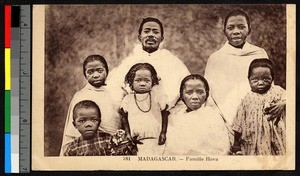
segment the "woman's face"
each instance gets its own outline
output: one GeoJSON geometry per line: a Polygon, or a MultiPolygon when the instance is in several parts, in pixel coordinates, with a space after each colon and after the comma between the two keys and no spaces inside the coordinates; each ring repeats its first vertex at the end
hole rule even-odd
{"type": "Polygon", "coordinates": [[[225,35],[227,38],[230,44],[237,47],[244,43],[246,39],[249,34],[249,26],[248,26],[246,18],[243,16],[239,15],[237,16],[233,16],[229,17],[224,30],[225,35]]]}
{"type": "Polygon", "coordinates": [[[193,111],[199,109],[205,101],[207,96],[207,92],[206,92],[204,83],[201,80],[197,79],[191,79],[187,81],[186,80],[185,86],[183,90],[183,93],[182,98],[184,102],[188,108],[188,111],[193,111]]]}

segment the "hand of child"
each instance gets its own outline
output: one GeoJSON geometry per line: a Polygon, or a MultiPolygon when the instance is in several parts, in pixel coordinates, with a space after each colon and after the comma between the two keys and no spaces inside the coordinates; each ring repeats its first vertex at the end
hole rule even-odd
{"type": "Polygon", "coordinates": [[[272,120],[276,119],[274,125],[277,125],[280,120],[281,116],[282,115],[284,111],[286,106],[286,102],[284,101],[280,101],[274,104],[271,104],[270,107],[265,108],[265,113],[270,115],[270,116],[267,120],[271,121],[272,120]]]}
{"type": "Polygon", "coordinates": [[[166,139],[166,133],[160,133],[158,144],[159,145],[163,145],[165,143],[166,139]]]}

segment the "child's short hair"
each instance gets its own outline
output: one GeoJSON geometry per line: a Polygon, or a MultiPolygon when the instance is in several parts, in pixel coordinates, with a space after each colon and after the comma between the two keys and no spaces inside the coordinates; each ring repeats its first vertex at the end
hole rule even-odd
{"type": "Polygon", "coordinates": [[[192,74],[187,76],[181,81],[180,90],[180,99],[182,99],[183,95],[183,91],[185,87],[185,83],[189,80],[193,80],[197,79],[203,82],[205,87],[206,95],[207,93],[205,100],[206,101],[209,95],[209,85],[207,80],[202,76],[198,74],[192,74]]]}
{"type": "Polygon", "coordinates": [[[157,85],[159,84],[159,80],[157,76],[157,73],[155,69],[151,64],[147,63],[138,63],[134,65],[133,65],[128,72],[125,77],[125,83],[128,83],[132,89],[133,81],[134,79],[137,71],[142,69],[149,70],[151,74],[152,84],[152,86],[157,85]]]}
{"type": "Polygon", "coordinates": [[[264,58],[259,58],[254,60],[250,63],[250,64],[248,72],[248,79],[249,79],[251,75],[254,68],[262,67],[266,67],[270,69],[271,74],[273,81],[274,79],[273,63],[270,59],[264,58]]]}
{"type": "Polygon", "coordinates": [[[141,23],[139,28],[138,33],[141,34],[142,30],[144,24],[148,22],[156,22],[158,25],[159,23],[159,25],[161,29],[161,34],[163,37],[164,33],[163,25],[159,19],[151,17],[146,17],[148,18],[143,18],[142,22],[141,23]]]}
{"type": "Polygon", "coordinates": [[[226,27],[226,23],[227,24],[229,18],[233,16],[239,16],[237,15],[244,16],[248,25],[249,30],[250,32],[250,19],[248,15],[243,11],[239,9],[232,11],[225,17],[224,24],[224,31],[226,27]]]}
{"type": "Polygon", "coordinates": [[[101,112],[99,107],[94,101],[88,100],[84,100],[79,102],[74,106],[73,111],[73,120],[74,122],[77,117],[77,111],[80,109],[85,108],[83,109],[95,108],[99,115],[99,119],[101,119],[101,112]]]}
{"type": "Polygon", "coordinates": [[[88,63],[96,60],[103,64],[103,65],[106,70],[107,75],[109,71],[108,69],[108,65],[104,57],[103,56],[94,54],[95,55],[90,55],[86,58],[85,59],[83,63],[83,71],[85,78],[86,76],[86,72],[85,74],[86,69],[87,68],[85,68],[88,63]]]}

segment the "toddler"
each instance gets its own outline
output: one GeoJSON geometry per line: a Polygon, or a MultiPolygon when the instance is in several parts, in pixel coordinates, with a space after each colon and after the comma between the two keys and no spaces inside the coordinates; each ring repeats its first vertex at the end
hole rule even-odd
{"type": "Polygon", "coordinates": [[[286,136],[285,132],[285,90],[278,86],[272,84],[274,78],[273,63],[268,59],[255,59],[250,63],[248,74],[248,78],[251,90],[243,99],[238,109],[237,115],[233,121],[234,139],[234,144],[232,148],[232,152],[237,154],[252,155],[281,155],[285,154],[285,140],[286,136]],[[275,114],[279,117],[272,119],[270,114],[275,114]]]}
{"type": "Polygon", "coordinates": [[[159,83],[156,71],[153,66],[147,63],[139,63],[132,66],[127,74],[125,78],[125,82],[129,84],[130,88],[132,89],[132,93],[126,95],[122,101],[120,109],[120,113],[122,116],[122,122],[128,138],[135,139],[144,139],[141,144],[138,145],[138,155],[143,155],[147,154],[154,155],[162,155],[163,150],[163,146],[159,146],[164,144],[166,140],[167,125],[168,121],[167,117],[169,113],[166,109],[167,109],[167,103],[166,96],[162,95],[159,90],[158,92],[157,86],[159,83]]]}

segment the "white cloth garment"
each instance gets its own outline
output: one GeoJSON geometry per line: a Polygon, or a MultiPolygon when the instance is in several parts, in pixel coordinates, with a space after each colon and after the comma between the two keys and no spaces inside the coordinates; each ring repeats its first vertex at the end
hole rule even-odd
{"type": "Polygon", "coordinates": [[[163,155],[182,155],[186,156],[193,155],[227,155],[229,151],[230,146],[229,141],[228,132],[224,122],[222,118],[212,107],[208,106],[201,107],[197,110],[189,112],[186,112],[187,108],[182,106],[179,108],[171,111],[169,118],[169,123],[167,135],[166,147],[163,155]]]}
{"type": "Polygon", "coordinates": [[[248,71],[250,64],[254,59],[263,58],[268,58],[266,51],[262,48],[253,45],[247,42],[244,45],[242,49],[233,47],[227,41],[224,46],[220,49],[212,54],[208,59],[205,71],[205,77],[208,81],[210,88],[210,96],[207,103],[214,106],[213,98],[215,100],[221,112],[225,117],[229,124],[231,124],[236,111],[239,104],[243,98],[250,89],[248,81],[248,71]]]}
{"type": "Polygon", "coordinates": [[[138,136],[138,139],[152,137],[156,139],[146,139],[142,141],[143,145],[138,145],[138,151],[137,156],[146,155],[162,155],[163,150],[165,145],[158,145],[159,136],[162,129],[162,118],[161,111],[166,108],[166,96],[156,91],[156,86],[154,86],[151,91],[151,95],[147,96],[147,98],[142,101],[135,100],[133,93],[126,95],[122,101],[121,107],[128,115],[128,120],[131,132],[131,137],[138,136]],[[149,112],[142,112],[140,108],[147,111],[149,107],[149,112]]]}
{"type": "Polygon", "coordinates": [[[117,130],[121,128],[121,120],[120,116],[118,112],[118,105],[113,102],[111,96],[108,92],[106,85],[99,88],[92,87],[88,82],[85,87],[75,93],[70,103],[67,116],[64,130],[63,139],[61,150],[61,157],[64,152],[67,143],[72,141],[81,135],[72,123],[73,121],[73,110],[75,105],[79,102],[83,100],[90,100],[95,102],[99,106],[101,114],[101,120],[99,128],[101,131],[112,134],[115,134],[117,130]]]}
{"type": "Polygon", "coordinates": [[[130,90],[127,85],[124,84],[125,76],[133,65],[139,63],[148,63],[152,65],[155,69],[161,81],[159,81],[159,86],[162,91],[162,94],[166,94],[169,107],[173,106],[176,102],[179,97],[179,91],[181,80],[186,76],[190,74],[189,70],[187,68],[182,61],[175,56],[169,51],[165,49],[159,49],[153,53],[149,53],[143,50],[141,45],[137,45],[133,50],[133,54],[123,60],[119,65],[119,66],[112,70],[108,76],[107,80],[107,84],[115,99],[120,102],[124,95],[124,91],[122,89],[123,86],[127,91],[130,90]]]}

